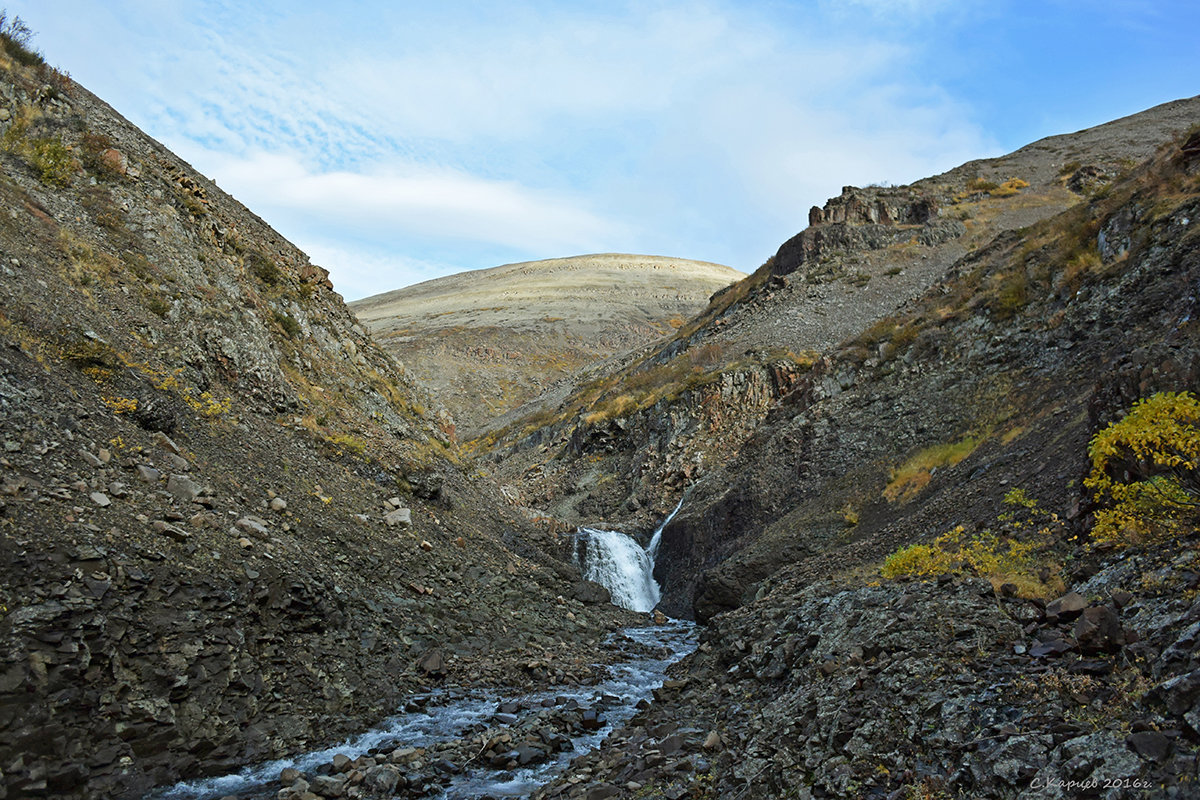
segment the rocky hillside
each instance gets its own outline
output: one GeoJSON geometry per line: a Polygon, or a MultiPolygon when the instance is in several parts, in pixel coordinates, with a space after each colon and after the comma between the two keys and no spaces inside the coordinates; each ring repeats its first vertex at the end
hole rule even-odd
{"type": "MultiPolygon", "coordinates": [[[[1101,534],[1089,441],[1142,397],[1200,389],[1200,102],[1191,99],[1118,122],[1116,130],[1164,133],[1188,119],[1148,160],[1110,173],[1105,161],[1062,165],[1056,171],[1076,199],[1058,208],[1039,206],[1027,225],[996,229],[890,314],[823,350],[800,375],[764,385],[777,391],[732,457],[695,476],[681,512],[664,532],[658,567],[674,608],[708,622],[702,645],[657,695],[655,704],[537,797],[1140,797],[1195,797],[1200,741],[1199,601],[1195,413],[1180,435],[1193,443],[1181,471],[1192,490],[1176,504],[1155,491],[1101,534]],[[1150,524],[1141,515],[1156,507],[1170,508],[1171,522],[1150,524]]],[[[919,245],[931,219],[907,190],[848,193],[813,213],[813,227],[784,246],[738,301],[712,316],[746,335],[753,323],[768,329],[811,286],[825,287],[824,270],[883,257],[869,242],[823,260],[821,241],[868,239],[908,223],[919,245]]],[[[662,436],[710,421],[685,419],[678,400],[660,413],[674,428],[630,416],[605,434],[614,459],[646,452],[638,436],[648,429],[662,436]]],[[[990,181],[996,189],[963,187],[964,238],[993,204],[1057,190],[990,181]]],[[[1150,448],[1105,467],[1119,481],[1147,474],[1150,448]]],[[[563,444],[578,448],[594,441],[576,430],[563,444]]],[[[867,283],[891,276],[885,265],[867,283]]]]}
{"type": "Polygon", "coordinates": [[[705,307],[710,295],[745,277],[743,273],[717,264],[654,256],[600,254],[506,265],[444,277],[350,303],[350,308],[388,350],[398,357],[419,381],[435,390],[466,436],[488,427],[498,418],[585,368],[669,334],[705,307]]]}
{"type": "Polygon", "coordinates": [[[585,606],[571,598],[573,573],[532,545],[544,535],[507,511],[494,488],[466,474],[436,404],[356,322],[321,269],[241,205],[81,87],[6,39],[0,54],[0,762],[0,797],[137,797],[154,785],[233,768],[340,738],[393,712],[411,692],[435,682],[507,684],[571,682],[593,673],[596,641],[626,617],[611,607],[585,606]]]}
{"type": "MultiPolygon", "coordinates": [[[[947,282],[959,275],[978,275],[989,258],[1028,258],[1023,248],[1053,236],[1054,219],[1067,212],[1081,213],[1159,147],[1200,119],[1200,99],[1169,104],[1086,131],[1045,139],[1002,158],[973,162],[908,187],[852,188],[810,213],[811,226],[784,244],[755,274],[716,296],[701,315],[680,328],[674,338],[641,354],[634,363],[590,377],[554,409],[543,409],[474,442],[512,496],[532,511],[582,523],[597,518],[647,531],[688,491],[688,499],[663,542],[672,557],[659,560],[668,611],[690,615],[699,576],[769,528],[798,533],[762,544],[765,562],[754,568],[752,584],[774,565],[811,550],[816,539],[859,538],[898,515],[881,494],[891,470],[922,449],[996,432],[1003,407],[1022,407],[1014,393],[1025,384],[1007,365],[983,364],[968,383],[961,368],[963,353],[987,346],[998,318],[1010,324],[1032,296],[1034,274],[1023,277],[1011,263],[966,288],[952,289],[947,282]],[[956,323],[968,309],[963,348],[948,363],[920,346],[956,323]],[[940,384],[911,382],[911,374],[938,375],[964,393],[952,396],[940,384]],[[780,419],[806,418],[808,427],[777,435],[780,419]],[[807,403],[829,399],[818,414],[800,414],[807,403]],[[847,398],[837,398],[869,376],[871,381],[847,398]],[[868,418],[860,411],[852,404],[873,404],[868,418]],[[930,306],[920,318],[909,307],[930,306]],[[842,482],[835,493],[826,479],[842,482]]],[[[1042,267],[1060,293],[1066,266],[1042,267]]],[[[1076,379],[1060,372],[1054,382],[1061,392],[1076,379]]],[[[1021,351],[1018,362],[1047,354],[1021,351]]]]}

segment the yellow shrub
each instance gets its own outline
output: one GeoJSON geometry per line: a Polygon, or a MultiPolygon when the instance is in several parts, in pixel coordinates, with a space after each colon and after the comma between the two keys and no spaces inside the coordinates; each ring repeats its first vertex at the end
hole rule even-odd
{"type": "Polygon", "coordinates": [[[137,410],[138,404],[136,398],[129,398],[117,396],[103,396],[102,401],[116,414],[130,413],[137,410]]]}
{"type": "Polygon", "coordinates": [[[1092,536],[1096,542],[1122,546],[1142,542],[1162,541],[1178,534],[1185,519],[1195,514],[1200,506],[1200,403],[1189,391],[1157,393],[1135,403],[1128,414],[1096,435],[1088,446],[1091,470],[1083,485],[1094,492],[1094,500],[1110,505],[1097,513],[1092,536]]]}
{"type": "Polygon", "coordinates": [[[1041,528],[1031,540],[1023,541],[986,530],[968,535],[964,526],[959,525],[936,538],[931,545],[916,544],[899,549],[886,559],[880,569],[880,575],[885,578],[912,577],[920,578],[937,576],[961,570],[989,579],[995,588],[1006,583],[1015,583],[1021,596],[1045,596],[1055,591],[1035,576],[1039,564],[1035,557],[1036,553],[1050,544],[1051,532],[1048,527],[1041,528]]]}
{"type": "Polygon", "coordinates": [[[1026,188],[1030,185],[1027,181],[1020,179],[1010,179],[989,190],[989,194],[993,197],[1008,197],[1017,194],[1020,189],[1026,188]]]}
{"type": "Polygon", "coordinates": [[[886,559],[880,571],[881,575],[886,578],[893,578],[905,576],[918,577],[937,575],[948,572],[952,565],[949,554],[935,547],[917,544],[902,548],[891,555],[886,559]]]}

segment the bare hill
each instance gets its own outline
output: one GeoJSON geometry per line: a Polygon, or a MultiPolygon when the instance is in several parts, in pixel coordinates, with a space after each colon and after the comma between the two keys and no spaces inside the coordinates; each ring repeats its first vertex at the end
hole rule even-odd
{"type": "Polygon", "coordinates": [[[520,263],[451,275],[357,301],[350,307],[384,346],[401,359],[413,374],[433,390],[462,426],[476,430],[498,415],[521,404],[582,367],[623,352],[668,334],[703,308],[712,294],[746,276],[719,264],[666,257],[608,253],[520,263]]]}

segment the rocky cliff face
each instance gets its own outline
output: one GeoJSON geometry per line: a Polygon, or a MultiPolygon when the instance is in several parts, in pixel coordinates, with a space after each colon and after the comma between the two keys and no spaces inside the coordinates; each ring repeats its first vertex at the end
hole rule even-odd
{"type": "Polygon", "coordinates": [[[504,510],[495,489],[467,476],[429,396],[366,333],[333,291],[325,272],[217,187],[63,75],[0,57],[0,430],[0,797],[136,797],[155,784],[232,768],[336,739],[392,713],[411,691],[437,681],[506,683],[570,681],[591,674],[593,657],[582,654],[623,617],[567,600],[573,574],[532,545],[545,535],[504,510]]]}
{"type": "Polygon", "coordinates": [[[537,797],[636,796],[650,786],[665,797],[1189,797],[1194,794],[1200,736],[1196,530],[1194,515],[1171,544],[1112,548],[1090,542],[1092,497],[1083,487],[1089,439],[1140,396],[1200,388],[1200,233],[1200,150],[1183,137],[1077,203],[1021,231],[1003,232],[959,261],[935,284],[878,324],[830,349],[794,389],[777,400],[728,462],[699,477],[663,538],[659,564],[679,611],[691,607],[708,625],[699,651],[684,661],[645,712],[537,797]],[[1022,536],[1042,549],[1024,586],[976,577],[987,568],[966,560],[924,578],[882,579],[878,568],[887,554],[939,535],[954,537],[1022,536]]]}
{"type": "MultiPolygon", "coordinates": [[[[1033,297],[1033,278],[1013,265],[1050,234],[1055,216],[1087,207],[1087,194],[1110,191],[1116,174],[1195,122],[1199,103],[1195,99],[1167,105],[1091,130],[1043,140],[997,160],[974,162],[908,187],[848,189],[822,209],[817,223],[791,239],[750,278],[714,296],[707,311],[681,328],[673,340],[582,386],[554,414],[541,411],[479,444],[494,449],[498,476],[528,505],[577,522],[607,512],[609,521],[647,530],[689,489],[683,510],[664,538],[659,578],[668,585],[666,609],[690,615],[699,573],[729,561],[706,585],[730,602],[778,564],[897,521],[909,536],[931,523],[912,506],[898,511],[877,500],[888,472],[920,448],[952,443],[996,430],[1012,393],[1056,397],[1093,366],[1068,373],[1078,350],[1050,363],[1058,349],[1056,335],[1036,344],[1026,339],[1001,356],[997,335],[1033,297]],[[1005,359],[1047,362],[1031,371],[1061,370],[1051,382],[1039,386],[1003,364],[1005,359]],[[750,539],[762,538],[762,556],[735,555],[750,539]],[[962,333],[950,350],[931,346],[950,329],[962,333]],[[987,357],[963,371],[967,353],[987,352],[987,357]],[[1077,177],[1108,176],[1086,190],[1077,177]],[[863,497],[853,497],[833,485],[857,486],[863,497]],[[786,380],[773,380],[772,365],[786,367],[786,380]],[[735,386],[755,387],[746,402],[735,386]]],[[[1046,263],[1040,269],[1060,282],[1078,280],[1078,267],[1046,263]]],[[[1094,228],[1107,260],[1119,252],[1094,228]]],[[[1076,445],[1088,432],[1074,428],[1076,445]]]]}

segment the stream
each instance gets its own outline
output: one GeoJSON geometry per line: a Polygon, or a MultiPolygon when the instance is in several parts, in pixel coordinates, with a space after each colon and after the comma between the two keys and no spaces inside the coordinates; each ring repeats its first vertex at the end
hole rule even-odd
{"type": "MultiPolygon", "coordinates": [[[[411,699],[405,712],[391,717],[372,730],[322,750],[254,766],[230,775],[180,783],[148,794],[144,800],[215,800],[231,796],[244,800],[268,800],[279,793],[281,771],[291,767],[315,783],[331,773],[335,755],[354,761],[366,756],[373,764],[398,764],[404,771],[396,796],[464,800],[483,797],[525,797],[566,769],[572,759],[599,745],[611,732],[627,723],[664,680],[666,668],[694,650],[698,640],[693,622],[670,620],[666,624],[624,629],[609,638],[628,654],[608,668],[608,677],[594,686],[560,687],[515,696],[501,691],[446,689],[411,699]],[[494,753],[498,740],[506,752],[490,759],[479,758],[485,747],[494,753]]],[[[577,535],[576,559],[585,577],[607,586],[617,604],[639,611],[651,611],[659,598],[659,588],[653,578],[654,558],[662,529],[679,508],[662,522],[645,549],[624,533],[583,528],[577,535]]]]}

